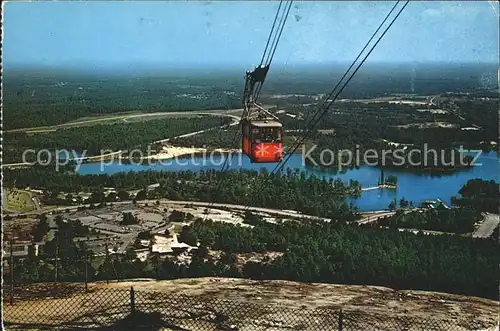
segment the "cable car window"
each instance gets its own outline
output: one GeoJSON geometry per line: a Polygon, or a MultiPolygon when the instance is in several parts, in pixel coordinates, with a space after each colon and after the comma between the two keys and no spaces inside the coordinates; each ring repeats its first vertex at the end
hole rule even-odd
{"type": "Polygon", "coordinates": [[[282,140],[281,129],[276,129],[277,132],[276,133],[277,142],[281,142],[282,140]]]}
{"type": "Polygon", "coordinates": [[[260,128],[260,142],[265,143],[280,143],[281,141],[281,129],[279,128],[274,128],[270,127],[272,128],[260,128]]]}
{"type": "Polygon", "coordinates": [[[272,128],[262,128],[262,141],[267,143],[274,142],[274,137],[275,139],[272,128]]]}

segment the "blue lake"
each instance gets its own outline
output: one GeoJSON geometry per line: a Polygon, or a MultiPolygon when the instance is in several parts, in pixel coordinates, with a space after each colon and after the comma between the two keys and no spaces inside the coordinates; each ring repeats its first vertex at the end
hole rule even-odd
{"type": "MultiPolygon", "coordinates": [[[[385,176],[392,174],[398,176],[398,186],[397,190],[387,189],[379,189],[364,191],[359,199],[351,199],[353,203],[359,207],[360,211],[368,211],[386,209],[391,201],[395,198],[397,199],[404,198],[417,204],[425,200],[441,199],[447,204],[451,204],[451,197],[458,195],[458,191],[468,180],[476,178],[499,181],[499,158],[496,152],[484,153],[475,161],[476,165],[470,169],[457,171],[451,174],[433,175],[396,170],[384,170],[385,176]]],[[[220,170],[224,161],[223,157],[213,157],[211,161],[200,157],[175,160],[165,160],[156,164],[146,165],[111,163],[113,164],[89,163],[81,165],[78,173],[83,175],[92,174],[112,174],[121,172],[153,170],[162,171],[174,171],[187,170],[196,171],[212,169],[220,170]]],[[[318,177],[333,178],[339,178],[347,183],[351,178],[359,181],[363,187],[372,187],[377,185],[380,175],[380,169],[370,166],[365,166],[337,174],[319,169],[303,166],[301,154],[291,156],[285,168],[300,169],[318,177]]],[[[248,169],[258,170],[265,167],[270,172],[275,169],[276,164],[251,164],[249,158],[241,156],[233,156],[229,170],[248,169]]]]}

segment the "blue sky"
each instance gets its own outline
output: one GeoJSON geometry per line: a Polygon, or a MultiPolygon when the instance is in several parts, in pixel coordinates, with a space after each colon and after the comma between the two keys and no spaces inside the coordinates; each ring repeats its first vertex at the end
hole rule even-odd
{"type": "MultiPolygon", "coordinates": [[[[148,66],[181,65],[254,65],[260,61],[279,1],[215,1],[115,2],[9,2],[3,4],[4,21],[3,59],[5,68],[23,66],[73,66],[77,64],[84,67],[142,65],[148,66]]],[[[429,61],[460,62],[497,62],[499,57],[498,2],[489,1],[455,1],[435,2],[412,1],[371,55],[369,61],[398,62],[425,62],[429,61]]],[[[395,2],[309,1],[294,3],[273,63],[291,65],[297,64],[353,60],[371,34],[395,2]]]]}

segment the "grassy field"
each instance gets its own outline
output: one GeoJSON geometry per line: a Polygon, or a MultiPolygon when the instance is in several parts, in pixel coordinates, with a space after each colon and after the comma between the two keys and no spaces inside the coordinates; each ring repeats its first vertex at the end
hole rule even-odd
{"type": "Polygon", "coordinates": [[[10,210],[22,212],[27,212],[32,211],[36,209],[35,203],[33,202],[31,194],[29,192],[21,190],[7,190],[7,188],[4,192],[6,201],[6,209],[10,210]]]}

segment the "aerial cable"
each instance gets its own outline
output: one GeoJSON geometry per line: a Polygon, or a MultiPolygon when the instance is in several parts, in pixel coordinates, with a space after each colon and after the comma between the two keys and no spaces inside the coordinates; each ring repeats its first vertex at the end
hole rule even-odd
{"type": "MultiPolygon", "coordinates": [[[[276,50],[290,10],[293,3],[293,1],[289,1],[287,5],[285,5],[284,9],[281,14],[277,28],[275,30],[276,22],[278,21],[278,17],[280,13],[281,7],[283,1],[281,1],[277,11],[273,25],[266,46],[261,62],[261,66],[269,66],[272,62],[273,57],[276,50]],[[268,48],[269,42],[271,42],[271,46],[268,53],[268,48]]],[[[253,93],[253,100],[256,101],[263,86],[263,82],[258,82],[253,93]]]]}
{"type": "MultiPolygon", "coordinates": [[[[280,21],[277,30],[275,29],[283,2],[283,0],[281,0],[276,13],[274,20],[266,45],[261,61],[261,65],[265,64],[264,63],[264,59],[266,59],[265,65],[270,65],[275,52],[285,24],[292,5],[293,1],[289,1],[288,8],[285,7],[285,9],[281,15],[280,21]],[[270,49],[269,46],[272,38],[273,40],[270,49]],[[271,50],[267,54],[268,48],[271,50]],[[268,57],[266,58],[266,52],[268,57]],[[274,32],[274,39],[273,37],[274,32]]],[[[230,155],[225,159],[220,171],[225,172],[229,167],[229,161],[230,155]]],[[[222,187],[223,183],[223,178],[218,183],[215,195],[218,195],[222,187]]],[[[231,146],[233,148],[235,142],[238,136],[239,131],[240,130],[236,130],[231,146]]],[[[214,203],[214,199],[212,198],[207,211],[212,207],[214,203]]],[[[259,83],[257,90],[260,92],[263,83],[259,83]]],[[[258,95],[254,92],[254,101],[258,95]]],[[[205,215],[205,221],[208,217],[208,212],[205,215]]]]}
{"type": "MultiPolygon", "coordinates": [[[[305,133],[300,142],[298,142],[292,151],[282,162],[282,165],[278,164],[275,168],[271,173],[271,176],[275,174],[276,170],[280,171],[302,143],[307,137],[314,127],[319,121],[327,112],[329,107],[334,103],[338,96],[344,89],[381,40],[408,4],[410,0],[407,0],[403,6],[397,14],[383,32],[376,42],[365,56],[361,62],[355,70],[344,84],[340,90],[331,101],[328,105],[321,113],[319,117],[315,121],[314,118],[322,110],[320,108],[311,121],[314,121],[308,131],[305,133]]],[[[330,96],[334,93],[336,88],[354,65],[376,34],[381,28],[387,20],[394,10],[400,1],[398,0],[389,13],[379,26],[367,43],[358,56],[353,62],[342,78],[339,82],[334,89],[325,100],[328,102],[330,96]]],[[[249,203],[244,210],[248,211],[250,207],[249,203]]]]}
{"type": "MultiPolygon", "coordinates": [[[[227,171],[230,165],[229,161],[232,156],[230,150],[229,152],[225,159],[220,171],[221,174],[227,171]]],[[[234,148],[235,143],[240,135],[241,131],[237,128],[235,131],[232,141],[230,145],[232,150],[233,147],[234,148]]],[[[219,193],[222,187],[225,178],[221,178],[218,180],[218,184],[215,191],[215,195],[216,197],[219,193]]],[[[212,208],[215,201],[211,196],[210,198],[211,202],[210,203],[208,209],[207,207],[207,212],[205,215],[205,221],[207,220],[208,216],[208,211],[212,208]]],[[[231,125],[227,128],[230,129],[231,125]]]]}
{"type": "MultiPolygon", "coordinates": [[[[402,12],[409,2],[408,0],[404,5],[397,14],[378,39],[348,79],[344,84],[341,89],[337,92],[335,96],[329,103],[324,110],[320,114],[321,107],[310,122],[314,121],[313,123],[306,133],[305,133],[300,141],[296,141],[296,145],[285,159],[284,159],[282,165],[278,164],[273,171],[279,171],[283,168],[286,163],[296,151],[299,146],[304,142],[307,137],[312,131],[314,127],[325,114],[336,100],[339,95],[345,88],[350,81],[363,64],[392,25],[402,12]],[[314,119],[320,112],[319,118],[314,119]]],[[[336,89],[340,84],[340,83],[347,74],[378,31],[383,25],[400,1],[398,1],[395,5],[391,10],[379,27],[372,36],[361,52],[356,59],[351,65],[334,89],[328,96],[325,100],[327,102],[334,93],[336,89]]]]}
{"type": "MultiPolygon", "coordinates": [[[[398,0],[396,3],[379,26],[372,35],[369,40],[365,45],[354,61],[352,62],[350,66],[336,85],[332,91],[326,98],[320,106],[320,108],[323,107],[326,102],[331,98],[335,91],[350,71],[354,65],[361,56],[378,32],[385,23],[392,13],[400,1],[398,0]]],[[[318,111],[314,114],[313,118],[315,118],[319,113],[320,109],[318,109],[318,111]]],[[[311,121],[312,123],[312,118],[311,121]]]]}
{"type": "Polygon", "coordinates": [[[272,63],[272,60],[276,51],[277,47],[279,41],[285,25],[288,18],[291,7],[292,7],[293,1],[290,1],[288,5],[288,9],[283,14],[280,21],[280,25],[279,32],[275,37],[276,42],[274,44],[273,51],[269,55],[267,61],[266,59],[266,64],[269,65],[272,63]]]}
{"type": "MultiPolygon", "coordinates": [[[[281,170],[298,148],[312,131],[314,127],[326,113],[354,76],[361,67],[390,28],[408,4],[410,0],[407,0],[403,6],[384,31],[351,75],[340,89],[331,100],[323,111],[321,111],[321,107],[311,120],[312,124],[310,127],[300,140],[296,142],[295,146],[283,161],[278,164],[272,172],[279,171],[281,170]],[[314,119],[318,114],[320,114],[318,118],[314,119]]],[[[327,102],[334,93],[337,88],[364,51],[392,13],[400,1],[397,2],[369,40],[358,56],[353,62],[339,82],[325,100],[327,102]]]]}
{"type": "MultiPolygon", "coordinates": [[[[285,10],[281,16],[281,17],[278,29],[280,31],[275,34],[272,45],[273,45],[271,48],[272,50],[268,55],[266,59],[265,64],[266,66],[270,66],[272,62],[274,55],[276,51],[277,47],[279,41],[286,22],[288,18],[291,7],[292,7],[293,1],[289,1],[288,6],[285,10]]],[[[255,99],[256,101],[260,94],[261,88],[262,90],[263,83],[260,83],[254,93],[254,101],[255,99]]]]}
{"type": "Polygon", "coordinates": [[[274,20],[266,45],[260,64],[261,65],[270,65],[270,59],[273,55],[275,51],[280,37],[287,19],[288,14],[292,5],[293,1],[289,1],[288,8],[284,9],[279,20],[278,26],[276,28],[276,24],[278,20],[278,16],[280,15],[281,7],[284,1],[281,0],[276,13],[274,20]]]}
{"type": "Polygon", "coordinates": [[[276,13],[272,27],[270,32],[269,35],[262,58],[260,64],[261,65],[265,64],[264,63],[264,60],[269,44],[272,35],[276,24],[280,9],[283,2],[283,0],[281,0],[276,13]]]}

